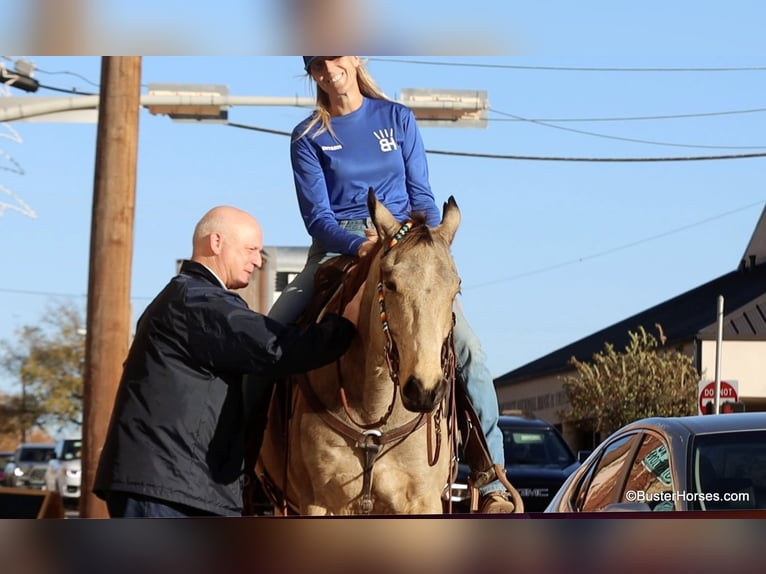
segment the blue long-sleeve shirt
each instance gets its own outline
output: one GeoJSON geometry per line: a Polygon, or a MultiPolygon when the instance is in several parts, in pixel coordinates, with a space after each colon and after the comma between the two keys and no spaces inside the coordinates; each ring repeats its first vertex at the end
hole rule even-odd
{"type": "Polygon", "coordinates": [[[412,212],[424,213],[430,226],[440,223],[440,216],[428,179],[428,169],[423,142],[413,113],[407,106],[391,101],[364,97],[361,108],[349,114],[331,118],[331,125],[337,139],[327,131],[315,136],[316,129],[302,137],[310,118],[303,120],[293,131],[291,142],[291,158],[299,206],[307,231],[328,251],[354,255],[365,239],[344,230],[337,224],[340,220],[365,218],[369,216],[366,200],[368,189],[372,186],[377,198],[402,222],[412,212]]]}

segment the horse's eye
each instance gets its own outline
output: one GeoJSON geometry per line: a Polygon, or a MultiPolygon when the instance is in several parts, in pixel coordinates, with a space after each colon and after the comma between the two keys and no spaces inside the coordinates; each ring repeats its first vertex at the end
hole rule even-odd
{"type": "Polygon", "coordinates": [[[396,286],[395,282],[391,281],[385,281],[384,285],[386,289],[392,292],[396,292],[396,286]]]}

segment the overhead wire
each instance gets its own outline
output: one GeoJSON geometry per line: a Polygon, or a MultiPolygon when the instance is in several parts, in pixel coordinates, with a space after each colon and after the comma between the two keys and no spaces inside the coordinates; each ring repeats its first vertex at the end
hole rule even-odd
{"type": "MultiPolygon", "coordinates": [[[[480,283],[464,285],[462,289],[477,289],[496,284],[520,279],[548,272],[608,255],[700,226],[764,204],[766,200],[760,200],[755,202],[681,226],[647,237],[594,253],[564,261],[536,269],[480,283]]],[[[12,294],[35,295],[53,297],[86,297],[87,295],[81,293],[77,294],[34,290],[13,289],[0,287],[0,293],[12,294]]],[[[151,297],[131,297],[131,301],[146,300],[151,300],[151,297]]]]}
{"type": "Polygon", "coordinates": [[[463,289],[476,289],[496,284],[520,279],[544,273],[605,256],[672,235],[703,225],[758,206],[762,206],[766,200],[755,202],[688,224],[660,233],[588,255],[571,259],[536,269],[476,284],[463,286],[463,289]]]}
{"type": "Polygon", "coordinates": [[[498,118],[487,118],[491,122],[524,122],[529,121],[552,122],[562,123],[565,122],[580,122],[584,123],[593,122],[611,122],[634,121],[648,121],[672,119],[683,119],[703,117],[712,117],[741,114],[760,113],[766,112],[766,108],[751,108],[753,109],[735,110],[731,110],[719,112],[706,112],[683,114],[674,114],[647,116],[584,117],[582,118],[524,118],[520,117],[498,118]]]}
{"type": "MultiPolygon", "coordinates": [[[[427,154],[474,158],[539,161],[594,162],[654,162],[697,161],[756,158],[766,157],[766,152],[716,155],[664,157],[577,157],[482,153],[426,149],[427,154]]],[[[528,122],[546,127],[592,136],[647,144],[686,147],[724,149],[761,149],[765,146],[708,146],[659,142],[614,136],[553,125],[549,122],[623,121],[651,119],[670,119],[764,112],[766,108],[696,114],[678,114],[674,115],[614,118],[587,118],[531,119],[492,109],[493,113],[507,116],[510,121],[528,122]]],[[[542,70],[551,71],[665,72],[717,72],[766,71],[766,67],[714,68],[613,68],[505,65],[411,60],[387,58],[368,58],[376,61],[445,66],[542,70]]],[[[527,272],[466,287],[471,289],[530,276],[606,255],[685,230],[752,207],[763,202],[758,202],[656,235],[593,254],[527,272]]],[[[288,137],[291,132],[231,122],[227,122],[226,126],[288,137]]],[[[49,296],[82,297],[86,295],[19,290],[0,288],[0,292],[49,296]]],[[[86,95],[98,95],[79,91],[75,88],[66,89],[40,84],[41,88],[62,92],[86,95]]],[[[69,74],[95,86],[100,86],[77,73],[67,71],[53,72],[37,69],[44,74],[69,74]]],[[[148,300],[150,297],[133,297],[132,300],[148,300]]]]}
{"type": "MultiPolygon", "coordinates": [[[[691,144],[672,142],[664,142],[604,134],[556,125],[552,122],[595,121],[625,121],[643,119],[664,119],[684,117],[705,117],[738,113],[752,113],[766,111],[766,108],[710,113],[646,117],[571,119],[536,119],[524,117],[494,109],[489,110],[494,113],[505,116],[509,120],[528,123],[587,136],[650,145],[704,149],[766,149],[766,146],[730,146],[691,144]]],[[[463,67],[523,69],[554,71],[600,71],[623,72],[671,71],[680,72],[766,71],[766,67],[747,67],[657,68],[597,67],[533,66],[498,64],[430,61],[394,58],[367,58],[374,61],[463,67]]],[[[495,154],[438,150],[425,150],[430,154],[491,159],[510,159],[534,161],[619,162],[700,161],[762,157],[762,154],[737,154],[671,157],[623,157],[601,158],[576,157],[536,156],[513,154],[495,154]]],[[[290,135],[280,130],[272,130],[230,122],[229,126],[279,135],[290,135]]],[[[53,75],[62,74],[75,76],[90,84],[98,87],[98,84],[77,73],[69,71],[54,72],[38,69],[42,73],[53,75]]],[[[75,88],[65,89],[41,84],[40,88],[68,93],[87,95],[98,95],[79,91],[75,88]]]]}
{"type": "Polygon", "coordinates": [[[420,65],[478,68],[503,69],[547,71],[601,72],[687,72],[693,73],[720,72],[737,72],[766,71],[766,66],[724,67],[621,67],[567,66],[539,66],[525,65],[458,62],[452,62],[394,58],[368,57],[369,61],[388,63],[398,63],[420,65]]]}
{"type": "Polygon", "coordinates": [[[766,149],[766,146],[717,146],[694,144],[687,144],[668,142],[663,142],[603,134],[594,132],[555,125],[549,122],[525,118],[512,114],[492,109],[491,111],[522,121],[543,127],[565,131],[589,136],[628,142],[665,146],[692,148],[719,149],[766,149]]]}
{"type": "MultiPolygon", "coordinates": [[[[717,155],[695,156],[640,157],[587,157],[539,156],[512,154],[501,154],[477,152],[467,152],[440,150],[426,148],[426,154],[459,157],[513,160],[539,161],[576,162],[656,162],[722,160],[757,158],[766,157],[766,152],[717,155]]],[[[227,121],[225,125],[236,128],[289,137],[292,133],[285,131],[265,128],[227,121]]]]}

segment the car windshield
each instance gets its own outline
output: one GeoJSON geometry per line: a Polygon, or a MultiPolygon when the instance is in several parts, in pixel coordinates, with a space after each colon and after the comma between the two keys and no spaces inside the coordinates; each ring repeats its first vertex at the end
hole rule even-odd
{"type": "Polygon", "coordinates": [[[502,428],[504,438],[505,460],[507,465],[554,468],[564,468],[575,462],[573,455],[566,445],[561,437],[550,429],[520,428],[506,428],[502,428]]]}
{"type": "Polygon", "coordinates": [[[68,440],[64,442],[62,450],[62,458],[65,460],[70,460],[82,458],[81,457],[82,440],[68,440]]]}
{"type": "Polygon", "coordinates": [[[54,452],[53,447],[46,448],[40,447],[42,448],[22,448],[19,457],[19,462],[46,462],[50,459],[54,452]]]}
{"type": "Polygon", "coordinates": [[[692,452],[691,483],[700,500],[694,500],[693,508],[700,510],[766,508],[766,431],[760,430],[701,435],[694,440],[692,452]]]}

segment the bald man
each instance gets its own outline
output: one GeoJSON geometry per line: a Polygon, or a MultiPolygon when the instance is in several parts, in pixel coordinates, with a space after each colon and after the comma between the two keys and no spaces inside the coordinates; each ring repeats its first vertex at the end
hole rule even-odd
{"type": "Polygon", "coordinates": [[[290,373],[313,369],[335,360],[348,348],[355,333],[354,325],[345,319],[331,314],[302,332],[250,310],[242,298],[231,290],[247,286],[254,269],[262,266],[262,230],[257,220],[243,210],[221,205],[207,212],[194,229],[192,258],[182,263],[180,273],[157,295],[138,320],[135,337],[125,363],[95,481],[93,493],[105,500],[111,517],[241,516],[243,508],[243,468],[247,411],[242,385],[270,385],[274,378],[290,373]]]}

